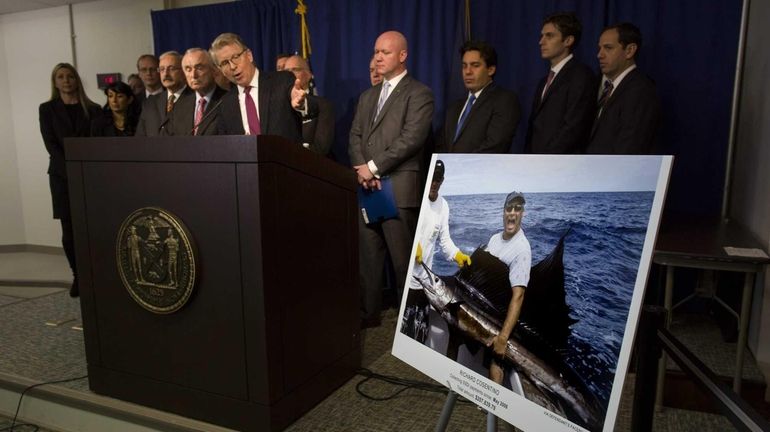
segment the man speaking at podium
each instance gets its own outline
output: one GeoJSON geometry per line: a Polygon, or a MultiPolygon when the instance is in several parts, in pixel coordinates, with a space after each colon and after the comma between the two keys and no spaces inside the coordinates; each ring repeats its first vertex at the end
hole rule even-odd
{"type": "Polygon", "coordinates": [[[218,126],[218,134],[223,135],[278,135],[297,143],[302,142],[301,116],[311,117],[318,113],[314,102],[305,100],[306,93],[301,87],[300,81],[290,72],[263,73],[254,65],[252,53],[239,36],[233,33],[223,33],[213,41],[210,50],[217,65],[227,79],[236,84],[223,98],[218,126]]]}

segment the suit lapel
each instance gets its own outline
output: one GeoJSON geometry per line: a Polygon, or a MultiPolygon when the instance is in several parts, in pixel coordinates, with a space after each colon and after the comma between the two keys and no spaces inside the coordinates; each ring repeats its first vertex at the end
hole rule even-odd
{"type": "Polygon", "coordinates": [[[614,105],[614,101],[618,99],[626,90],[636,77],[638,69],[634,69],[625,76],[617,88],[613,90],[613,91],[609,98],[606,102],[602,110],[602,115],[595,119],[593,127],[592,126],[591,136],[593,136],[597,129],[599,124],[605,116],[606,112],[614,105]]]}
{"type": "MultiPolygon", "coordinates": [[[[538,111],[546,102],[553,93],[568,80],[568,78],[571,68],[574,64],[574,58],[573,58],[566,62],[559,72],[554,78],[553,81],[542,98],[539,98],[538,111]]],[[[538,96],[542,95],[543,88],[548,77],[542,80],[542,84],[539,88],[538,96]]]]}
{"type": "Polygon", "coordinates": [[[217,113],[211,111],[220,109],[219,105],[221,100],[223,96],[226,92],[217,86],[211,98],[204,111],[204,118],[200,125],[198,125],[198,134],[200,135],[204,134],[209,126],[211,125],[213,120],[217,118],[217,113]]]}
{"type": "Polygon", "coordinates": [[[266,134],[268,129],[268,109],[270,101],[270,86],[267,85],[264,71],[260,71],[258,82],[258,114],[261,132],[262,134],[266,134]]]}
{"type": "MultiPolygon", "coordinates": [[[[482,92],[478,99],[474,103],[471,107],[471,111],[469,113],[458,134],[457,135],[457,139],[453,141],[456,142],[462,135],[474,116],[492,96],[495,90],[495,83],[491,82],[482,92]]],[[[459,116],[462,115],[463,108],[461,105],[460,112],[458,116],[458,122],[459,120],[459,116]]],[[[455,126],[457,123],[455,121],[455,126]]]]}
{"type": "MultiPolygon", "coordinates": [[[[405,75],[398,84],[392,91],[382,108],[377,118],[374,122],[371,129],[372,131],[377,128],[380,123],[387,113],[389,109],[401,96],[408,85],[410,80],[409,75],[405,75]]],[[[376,104],[379,97],[379,93],[377,93],[377,99],[375,100],[374,109],[372,113],[376,112],[376,104]]]]}

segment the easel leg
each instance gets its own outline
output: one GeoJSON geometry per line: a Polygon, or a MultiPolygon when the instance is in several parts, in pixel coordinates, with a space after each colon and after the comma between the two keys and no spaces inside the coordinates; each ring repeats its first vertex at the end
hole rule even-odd
{"type": "Polygon", "coordinates": [[[486,431],[489,432],[496,432],[497,428],[497,418],[493,413],[489,412],[487,412],[487,426],[486,431]]]}
{"type": "Polygon", "coordinates": [[[740,395],[742,380],[742,373],[745,349],[747,344],[748,330],[751,307],[751,299],[753,291],[754,281],[754,273],[746,273],[742,295],[741,312],[739,320],[739,332],[737,344],[736,360],[735,373],[733,383],[733,389],[736,394],[740,395]]]}
{"type": "MultiPolygon", "coordinates": [[[[666,277],[664,301],[664,307],[668,313],[665,324],[665,328],[668,329],[670,325],[672,315],[673,282],[674,280],[674,266],[668,265],[666,269],[666,277]]],[[[665,352],[663,352],[659,360],[655,403],[656,411],[660,412],[663,408],[663,402],[664,384],[666,372],[667,356],[665,352]]]]}
{"type": "Polygon", "coordinates": [[[451,390],[450,390],[448,394],[437,424],[434,432],[445,432],[447,426],[449,422],[453,409],[459,395],[451,390]]]}

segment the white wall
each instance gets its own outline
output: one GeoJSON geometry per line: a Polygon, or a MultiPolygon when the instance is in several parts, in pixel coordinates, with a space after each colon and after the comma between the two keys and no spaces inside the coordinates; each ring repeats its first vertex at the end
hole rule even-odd
{"type": "Polygon", "coordinates": [[[153,53],[152,27],[150,14],[151,10],[158,10],[163,8],[163,0],[136,0],[130,1],[103,0],[91,2],[73,4],[73,17],[76,39],[77,68],[84,82],[87,93],[96,103],[103,105],[106,100],[105,95],[97,88],[96,73],[122,72],[124,82],[130,73],[136,73],[136,60],[140,54],[153,53]]]}
{"type": "MultiPolygon", "coordinates": [[[[50,73],[55,64],[61,62],[73,62],[70,33],[69,10],[66,6],[0,16],[0,33],[3,43],[0,49],[0,94],[7,94],[10,105],[0,108],[0,147],[2,154],[0,165],[0,198],[3,205],[0,214],[0,245],[23,243],[37,245],[60,246],[60,228],[58,222],[52,219],[51,201],[46,172],[48,159],[39,131],[38,105],[50,98],[50,73]]],[[[96,84],[96,72],[122,72],[124,76],[135,71],[136,58],[141,54],[153,51],[150,9],[163,9],[163,0],[139,0],[128,2],[120,0],[105,0],[73,5],[73,17],[78,67],[87,93],[96,103],[103,104],[105,97],[96,84]]]]}
{"type": "MultiPolygon", "coordinates": [[[[4,42],[3,58],[6,64],[13,134],[17,157],[18,180],[22,199],[21,211],[23,220],[24,243],[30,244],[60,246],[60,226],[52,218],[48,178],[46,174],[48,159],[39,131],[38,108],[40,103],[50,98],[50,71],[57,62],[71,62],[71,50],[69,42],[69,23],[66,6],[48,9],[5,15],[0,18],[4,42]]],[[[4,244],[10,243],[3,239],[4,244]]]]}
{"type": "MultiPolygon", "coordinates": [[[[50,98],[50,72],[55,64],[61,62],[73,63],[69,8],[65,6],[33,11],[0,15],[0,94],[6,95],[8,103],[0,104],[0,225],[0,245],[21,244],[60,246],[60,228],[58,222],[52,219],[51,201],[46,172],[48,159],[39,131],[38,105],[50,98]]],[[[105,95],[97,88],[96,73],[121,72],[125,81],[129,73],[136,73],[136,60],[139,55],[153,52],[151,10],[162,10],[165,5],[169,7],[184,7],[226,2],[230,0],[101,0],[75,4],[72,9],[77,67],[84,82],[84,88],[91,99],[100,104],[105,103],[105,95]]]]}
{"type": "MultiPolygon", "coordinates": [[[[749,228],[762,243],[766,251],[770,249],[770,160],[770,88],[766,84],[766,80],[770,73],[770,53],[765,46],[765,42],[770,36],[770,29],[763,20],[770,15],[770,2],[761,2],[753,1],[751,4],[744,67],[735,156],[730,212],[732,217],[749,228]]],[[[754,293],[749,344],[758,361],[770,367],[770,276],[758,277],[754,293]]]]}
{"type": "MultiPolygon", "coordinates": [[[[0,106],[0,204],[0,238],[4,244],[20,244],[25,242],[22,209],[21,192],[19,182],[17,164],[17,153],[13,136],[14,130],[13,126],[11,105],[3,102],[0,106]]],[[[5,56],[0,55],[0,94],[9,95],[9,82],[5,56]]],[[[0,31],[0,51],[2,51],[4,36],[0,31]]]]}

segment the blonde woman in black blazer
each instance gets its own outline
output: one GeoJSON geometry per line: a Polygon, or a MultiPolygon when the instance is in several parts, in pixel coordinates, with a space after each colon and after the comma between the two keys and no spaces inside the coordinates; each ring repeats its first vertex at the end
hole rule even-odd
{"type": "Polygon", "coordinates": [[[62,245],[73,273],[74,280],[69,294],[74,297],[79,296],[74,248],[65,162],[65,153],[63,142],[64,137],[74,137],[89,136],[91,119],[100,115],[100,107],[88,99],[83,89],[82,82],[75,68],[67,63],[59,63],[54,68],[51,75],[51,99],[40,105],[39,112],[40,128],[43,140],[50,157],[48,172],[53,206],[53,218],[61,220],[62,230],[62,245]]]}

